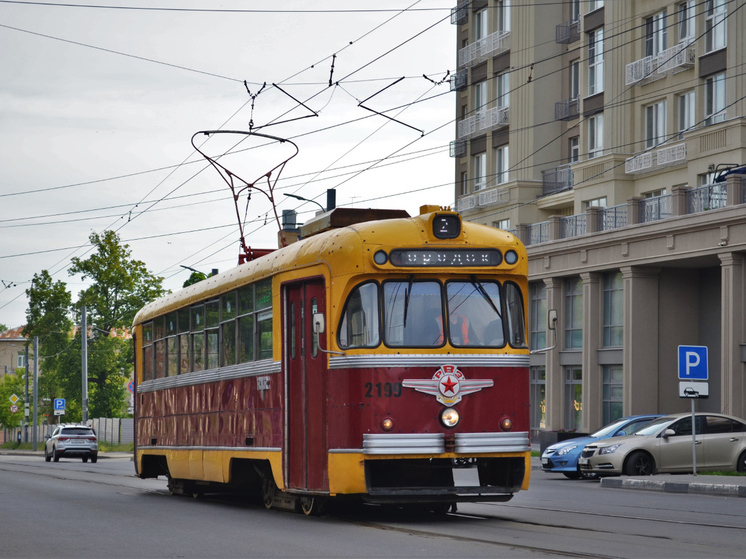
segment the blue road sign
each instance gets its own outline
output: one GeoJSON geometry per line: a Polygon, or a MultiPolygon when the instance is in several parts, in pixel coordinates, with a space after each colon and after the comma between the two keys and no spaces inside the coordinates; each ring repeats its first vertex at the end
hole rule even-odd
{"type": "Polygon", "coordinates": [[[705,346],[678,346],[678,378],[684,380],[708,380],[708,348],[705,346]]]}
{"type": "Polygon", "coordinates": [[[65,410],[65,399],[57,398],[55,399],[54,400],[54,409],[57,410],[65,410]]]}

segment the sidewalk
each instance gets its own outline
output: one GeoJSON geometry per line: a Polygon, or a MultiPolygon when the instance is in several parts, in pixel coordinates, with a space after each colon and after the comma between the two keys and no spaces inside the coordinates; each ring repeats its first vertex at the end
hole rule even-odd
{"type": "MultiPolygon", "coordinates": [[[[43,444],[38,445],[37,451],[21,449],[0,449],[0,455],[32,456],[37,456],[42,459],[44,458],[43,444]]],[[[133,453],[129,452],[98,452],[98,459],[116,458],[120,459],[125,458],[133,459],[133,453]]],[[[70,460],[74,458],[66,458],[66,460],[70,460]]]]}
{"type": "MultiPolygon", "coordinates": [[[[746,476],[724,476],[680,474],[661,474],[652,476],[623,476],[601,478],[600,483],[601,488],[620,489],[627,489],[676,493],[700,494],[737,497],[746,497],[746,476]]],[[[541,475],[542,468],[539,458],[532,458],[532,475],[541,475]]]]}

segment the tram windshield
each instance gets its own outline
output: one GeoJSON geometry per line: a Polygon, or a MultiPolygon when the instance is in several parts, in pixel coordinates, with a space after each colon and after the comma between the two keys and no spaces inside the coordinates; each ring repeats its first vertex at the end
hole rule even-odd
{"type": "Polygon", "coordinates": [[[352,291],[346,303],[339,331],[339,344],[341,348],[376,347],[383,341],[387,347],[407,347],[432,348],[444,346],[446,338],[453,347],[503,347],[508,343],[514,347],[525,347],[523,307],[520,290],[516,284],[477,280],[440,282],[433,280],[418,280],[413,276],[405,280],[385,281],[382,285],[372,282],[361,284],[352,291]]]}

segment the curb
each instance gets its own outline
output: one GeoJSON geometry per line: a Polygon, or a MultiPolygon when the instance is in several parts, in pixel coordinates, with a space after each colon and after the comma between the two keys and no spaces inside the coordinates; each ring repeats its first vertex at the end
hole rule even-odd
{"type": "Polygon", "coordinates": [[[746,497],[746,486],[742,485],[725,484],[703,483],[692,482],[684,483],[644,479],[636,479],[602,478],[600,483],[601,487],[620,489],[632,489],[652,491],[660,491],[672,493],[687,494],[698,494],[715,495],[737,497],[746,497]]]}

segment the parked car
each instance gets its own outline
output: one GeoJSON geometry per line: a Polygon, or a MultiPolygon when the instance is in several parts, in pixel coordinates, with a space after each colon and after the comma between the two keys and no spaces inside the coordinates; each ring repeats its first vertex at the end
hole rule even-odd
{"type": "Polygon", "coordinates": [[[98,449],[97,437],[94,431],[90,426],[74,424],[75,425],[65,424],[56,427],[51,436],[46,437],[44,453],[46,462],[52,461],[58,462],[61,457],[70,458],[81,458],[83,462],[87,462],[90,457],[91,463],[97,463],[98,449]]]}
{"type": "Polygon", "coordinates": [[[696,448],[697,470],[746,471],[746,422],[742,419],[721,414],[696,413],[695,434],[696,445],[693,445],[691,412],[660,417],[630,436],[587,444],[583,450],[579,463],[582,472],[603,475],[649,475],[657,473],[688,473],[693,471],[693,447],[696,448]]]}
{"type": "Polygon", "coordinates": [[[588,444],[612,437],[630,435],[654,419],[659,418],[660,414],[655,415],[639,415],[621,418],[607,425],[590,435],[567,440],[553,444],[545,449],[541,456],[542,469],[547,472],[555,472],[563,474],[570,479],[591,478],[596,477],[596,474],[582,472],[578,466],[578,461],[584,447],[588,444]]]}

